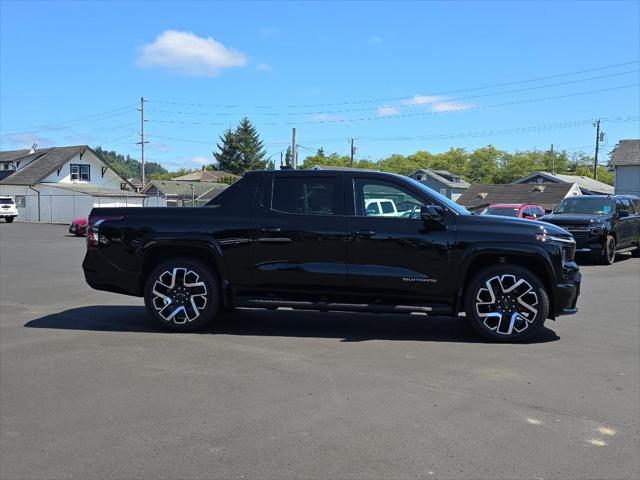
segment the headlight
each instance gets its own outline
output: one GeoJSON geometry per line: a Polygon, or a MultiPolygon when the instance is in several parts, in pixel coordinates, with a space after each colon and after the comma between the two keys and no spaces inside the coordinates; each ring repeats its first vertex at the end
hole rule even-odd
{"type": "Polygon", "coordinates": [[[590,229],[590,233],[593,235],[599,235],[603,233],[604,233],[604,226],[600,225],[596,226],[592,226],[590,229]]]}
{"type": "Polygon", "coordinates": [[[545,234],[536,235],[536,239],[543,242],[554,241],[566,244],[575,244],[575,240],[572,238],[558,237],[560,236],[550,235],[545,233],[545,234]]]}

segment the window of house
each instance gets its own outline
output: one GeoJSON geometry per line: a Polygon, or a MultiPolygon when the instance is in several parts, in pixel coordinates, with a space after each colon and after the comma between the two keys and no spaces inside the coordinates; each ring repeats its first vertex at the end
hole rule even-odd
{"type": "Polygon", "coordinates": [[[299,214],[330,215],[335,214],[335,198],[336,182],[335,178],[319,177],[315,178],[311,177],[298,178],[290,177],[277,177],[273,179],[272,200],[272,210],[286,213],[299,214]]]}
{"type": "Polygon", "coordinates": [[[76,164],[70,164],[71,176],[71,181],[90,181],[90,165],[76,164]]]}
{"type": "Polygon", "coordinates": [[[25,208],[26,206],[26,197],[23,195],[19,195],[15,196],[15,203],[17,208],[25,208]]]}

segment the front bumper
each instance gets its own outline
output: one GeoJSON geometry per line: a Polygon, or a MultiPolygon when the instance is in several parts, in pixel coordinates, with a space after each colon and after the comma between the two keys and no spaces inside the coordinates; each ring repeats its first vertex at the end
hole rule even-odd
{"type": "Polygon", "coordinates": [[[577,312],[577,301],[580,294],[581,274],[577,266],[572,261],[572,265],[565,265],[563,271],[564,281],[555,285],[554,292],[553,312],[554,318],[558,316],[573,314],[577,312]]]}

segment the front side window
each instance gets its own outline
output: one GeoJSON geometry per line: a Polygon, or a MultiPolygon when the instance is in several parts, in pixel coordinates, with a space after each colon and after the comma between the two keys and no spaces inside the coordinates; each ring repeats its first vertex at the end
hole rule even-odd
{"type": "Polygon", "coordinates": [[[335,214],[335,202],[336,182],[335,178],[321,177],[314,178],[312,177],[274,177],[273,183],[271,208],[276,211],[295,214],[330,215],[335,214]]]}
{"type": "Polygon", "coordinates": [[[90,165],[70,164],[71,176],[71,180],[74,181],[80,180],[81,181],[90,181],[90,165]]]}
{"type": "Polygon", "coordinates": [[[424,202],[407,190],[389,182],[376,180],[362,179],[355,178],[354,181],[354,199],[356,216],[382,216],[387,217],[419,219],[421,207],[424,202]]]}

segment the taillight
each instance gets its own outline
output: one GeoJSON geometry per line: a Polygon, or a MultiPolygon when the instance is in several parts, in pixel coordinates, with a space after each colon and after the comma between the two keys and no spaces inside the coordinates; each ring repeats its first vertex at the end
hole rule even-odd
{"type": "Polygon", "coordinates": [[[123,216],[111,216],[109,217],[97,217],[95,218],[89,217],[86,227],[87,249],[96,249],[102,243],[106,243],[106,239],[100,236],[100,227],[104,221],[109,220],[120,220],[124,218],[123,216]]]}

